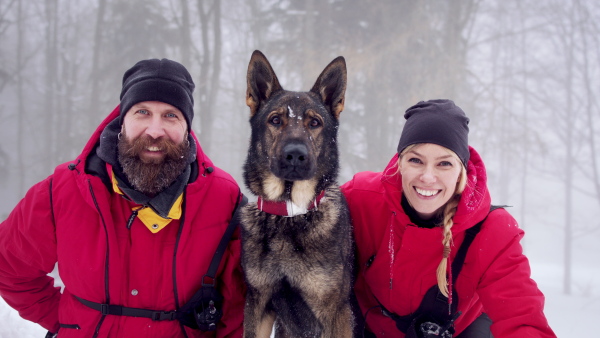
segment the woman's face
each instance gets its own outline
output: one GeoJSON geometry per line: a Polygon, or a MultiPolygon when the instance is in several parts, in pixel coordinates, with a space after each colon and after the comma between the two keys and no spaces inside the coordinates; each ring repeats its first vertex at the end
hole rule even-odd
{"type": "Polygon", "coordinates": [[[462,164],[455,154],[446,148],[435,144],[428,143],[416,145],[401,157],[399,164],[399,168],[402,176],[402,189],[409,203],[416,211],[421,218],[426,219],[432,218],[450,199],[455,193],[456,188],[462,169],[462,164]]]}

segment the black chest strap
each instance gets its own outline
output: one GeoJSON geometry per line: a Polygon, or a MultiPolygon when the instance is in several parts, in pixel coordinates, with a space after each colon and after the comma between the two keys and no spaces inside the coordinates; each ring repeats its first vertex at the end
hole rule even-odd
{"type": "Polygon", "coordinates": [[[98,311],[103,315],[114,315],[121,316],[142,317],[149,318],[155,321],[173,320],[176,319],[176,311],[159,311],[146,309],[126,307],[117,305],[103,304],[90,301],[81,298],[77,296],[73,296],[84,305],[90,308],[98,311]]]}

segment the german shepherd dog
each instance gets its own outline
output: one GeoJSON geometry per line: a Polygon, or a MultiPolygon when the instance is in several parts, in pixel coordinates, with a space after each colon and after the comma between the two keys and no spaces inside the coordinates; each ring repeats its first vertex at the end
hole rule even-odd
{"type": "Polygon", "coordinates": [[[352,337],[353,317],[349,300],[352,284],[353,244],[347,204],[336,182],[339,164],[337,142],[339,118],[344,106],[347,73],[344,57],[337,57],[324,69],[309,92],[295,92],[284,90],[266,57],[258,50],[252,54],[248,69],[246,102],[250,109],[251,140],[244,168],[244,181],[249,190],[258,197],[258,202],[247,204],[242,211],[241,221],[242,235],[242,263],[248,288],[245,308],[244,338],[269,338],[275,325],[275,337],[314,337],[345,338],[352,337]]]}

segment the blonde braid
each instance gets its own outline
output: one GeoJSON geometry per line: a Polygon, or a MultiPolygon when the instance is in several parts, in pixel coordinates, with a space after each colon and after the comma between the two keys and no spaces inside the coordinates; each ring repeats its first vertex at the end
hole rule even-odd
{"type": "Polygon", "coordinates": [[[448,283],[446,278],[448,267],[448,262],[451,250],[450,247],[452,243],[452,234],[451,229],[453,225],[453,218],[456,212],[458,204],[467,182],[466,171],[463,166],[461,171],[454,196],[447,203],[444,209],[443,216],[443,236],[442,243],[444,248],[443,251],[443,257],[436,271],[438,286],[441,292],[448,298],[448,283]]]}
{"type": "MultiPolygon", "coordinates": [[[[448,283],[446,278],[448,267],[448,259],[450,255],[452,240],[452,234],[451,229],[453,225],[453,218],[455,214],[463,191],[467,183],[467,172],[465,167],[461,165],[461,169],[454,196],[445,204],[443,215],[443,236],[442,243],[444,248],[443,251],[443,257],[436,271],[438,286],[441,292],[448,298],[448,283]]],[[[413,144],[408,146],[401,152],[397,163],[398,167],[396,174],[400,174],[400,162],[402,158],[406,153],[420,144],[413,144]]],[[[461,161],[456,154],[452,152],[457,160],[461,161]]]]}

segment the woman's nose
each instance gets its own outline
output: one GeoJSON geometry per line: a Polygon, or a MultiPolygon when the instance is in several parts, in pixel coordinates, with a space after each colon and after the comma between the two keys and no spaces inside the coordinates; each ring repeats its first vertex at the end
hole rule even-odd
{"type": "Polygon", "coordinates": [[[431,183],[435,182],[436,178],[435,173],[433,168],[426,167],[422,173],[420,177],[420,180],[425,183],[431,183]]]}

